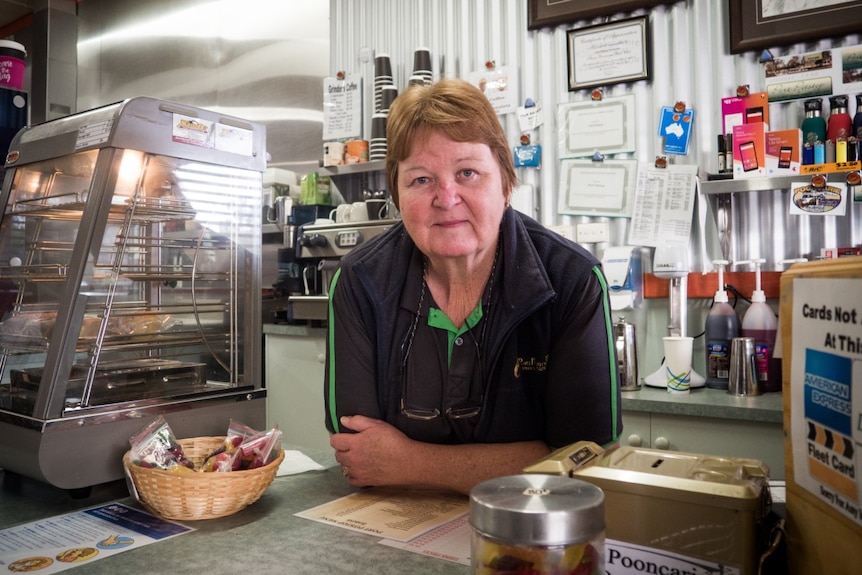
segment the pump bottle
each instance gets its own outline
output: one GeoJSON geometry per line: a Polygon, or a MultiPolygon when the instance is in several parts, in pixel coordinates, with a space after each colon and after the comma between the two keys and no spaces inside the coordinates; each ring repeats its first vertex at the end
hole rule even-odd
{"type": "Polygon", "coordinates": [[[730,263],[725,260],[716,260],[712,262],[718,269],[718,284],[713,303],[705,322],[706,381],[706,386],[710,388],[727,390],[728,386],[730,359],[730,343],[732,339],[740,335],[740,323],[736,312],[728,302],[728,297],[724,285],[724,268],[730,263]]]}
{"type": "Polygon", "coordinates": [[[773,311],[766,302],[765,294],[761,287],[761,266],[765,259],[756,259],[738,262],[736,264],[753,263],[755,267],[756,286],[751,298],[752,303],[744,314],[741,327],[741,336],[754,338],[757,360],[758,377],[763,391],[768,392],[781,391],[782,387],[781,359],[774,357],[774,349],[777,331],[777,319],[773,311]]]}

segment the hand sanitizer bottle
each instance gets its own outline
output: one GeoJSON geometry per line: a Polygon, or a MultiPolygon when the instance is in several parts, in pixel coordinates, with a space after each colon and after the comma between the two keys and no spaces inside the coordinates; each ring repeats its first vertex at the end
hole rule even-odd
{"type": "Polygon", "coordinates": [[[782,382],[781,359],[774,357],[774,349],[777,331],[777,319],[775,314],[766,302],[765,294],[761,287],[761,266],[765,259],[744,260],[736,264],[753,263],[755,267],[756,286],[751,298],[752,303],[743,316],[741,331],[741,336],[754,338],[757,359],[758,377],[764,392],[782,391],[782,382]]]}
{"type": "Polygon", "coordinates": [[[740,335],[740,323],[736,312],[728,302],[728,298],[724,283],[724,268],[730,263],[725,260],[714,260],[713,264],[718,268],[718,285],[714,296],[714,300],[705,322],[706,386],[710,388],[727,390],[728,386],[730,359],[730,343],[732,339],[740,335]]]}

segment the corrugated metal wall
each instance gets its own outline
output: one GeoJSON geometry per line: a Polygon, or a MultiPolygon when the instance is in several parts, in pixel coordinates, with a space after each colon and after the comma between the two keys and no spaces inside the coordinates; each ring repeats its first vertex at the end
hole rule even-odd
{"type": "MultiPolygon", "coordinates": [[[[661,140],[657,134],[660,108],[682,100],[697,113],[689,156],[670,156],[674,164],[697,164],[701,171],[717,171],[715,135],[721,131],[720,99],[735,94],[737,85],[748,84],[753,92],[764,89],[764,76],[758,53],[729,54],[727,2],[718,0],[686,0],[640,11],[534,31],[527,31],[527,1],[516,0],[331,0],[330,74],[340,70],[364,76],[367,101],[373,101],[373,58],[365,62],[360,60],[361,48],[391,55],[396,84],[403,90],[411,71],[414,48],[430,47],[435,75],[464,77],[483,68],[488,59],[517,71],[520,101],[533,97],[544,109],[544,125],[533,134],[533,142],[543,145],[542,169],[520,168],[521,182],[534,187],[534,199],[518,204],[533,209],[537,219],[548,225],[580,223],[590,218],[558,215],[559,176],[555,114],[558,104],[589,99],[589,91],[567,92],[566,30],[634,15],[649,14],[653,68],[651,81],[610,86],[604,96],[636,95],[637,153],[632,158],[649,163],[661,152],[661,140]]],[[[821,247],[862,244],[861,207],[857,202],[844,217],[789,216],[789,195],[782,191],[737,194],[733,200],[731,253],[724,254],[734,260],[763,257],[768,259],[765,269],[783,270],[777,262],[785,259],[819,254],[821,247]]],[[[710,267],[708,261],[722,254],[711,217],[707,219],[705,252],[696,238],[692,248],[694,270],[710,267]]],[[[773,129],[799,126],[803,115],[801,101],[770,105],[770,124],[773,129]]],[[[859,44],[858,34],[847,38],[773,49],[774,56],[859,44]]],[[[611,245],[625,244],[628,220],[624,218],[599,218],[611,224],[611,245]]],[[[500,117],[514,147],[521,134],[514,113],[500,117]]],[[[365,123],[370,126],[370,107],[366,106],[365,123]]],[[[601,252],[606,245],[588,246],[601,252]]]]}

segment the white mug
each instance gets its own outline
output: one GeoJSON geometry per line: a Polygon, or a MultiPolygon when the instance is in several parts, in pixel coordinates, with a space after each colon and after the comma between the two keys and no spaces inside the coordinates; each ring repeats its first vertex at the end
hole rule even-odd
{"type": "Polygon", "coordinates": [[[349,221],[354,222],[368,221],[368,216],[367,207],[364,201],[357,202],[353,202],[350,207],[350,212],[349,221]]]}
{"type": "Polygon", "coordinates": [[[330,213],[330,218],[339,223],[347,222],[351,220],[351,204],[340,204],[334,209],[330,213]]]}

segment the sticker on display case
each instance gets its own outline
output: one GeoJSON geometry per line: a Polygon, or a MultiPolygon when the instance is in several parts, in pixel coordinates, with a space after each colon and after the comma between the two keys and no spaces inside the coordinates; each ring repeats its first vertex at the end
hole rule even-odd
{"type": "Polygon", "coordinates": [[[251,130],[228,125],[223,123],[217,123],[215,130],[215,149],[221,151],[247,156],[253,156],[253,133],[251,130]]]}
{"type": "Polygon", "coordinates": [[[89,124],[85,124],[79,127],[76,139],[75,146],[76,151],[81,149],[100,145],[108,141],[113,124],[113,119],[102,121],[89,124]]]}
{"type": "Polygon", "coordinates": [[[175,142],[188,144],[208,148],[214,148],[214,122],[180,114],[174,114],[172,125],[172,140],[175,142]]]}

